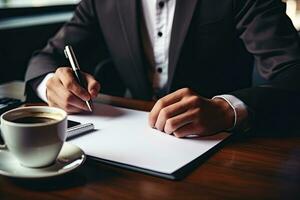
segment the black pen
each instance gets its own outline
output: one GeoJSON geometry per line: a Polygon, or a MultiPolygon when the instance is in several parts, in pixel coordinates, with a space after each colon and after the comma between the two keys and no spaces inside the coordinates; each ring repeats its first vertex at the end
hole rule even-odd
{"type": "MultiPolygon", "coordinates": [[[[79,84],[79,85],[85,89],[87,89],[87,87],[86,82],[82,76],[79,65],[74,52],[71,46],[69,45],[67,45],[64,50],[65,55],[66,57],[69,61],[76,77],[79,84]]],[[[92,103],[90,99],[89,101],[86,101],[86,103],[88,107],[88,108],[92,113],[92,106],[91,108],[92,103]]]]}

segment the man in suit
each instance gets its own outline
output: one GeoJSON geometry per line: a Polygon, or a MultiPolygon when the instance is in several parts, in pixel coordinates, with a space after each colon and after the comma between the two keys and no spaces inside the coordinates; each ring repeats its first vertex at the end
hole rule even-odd
{"type": "Polygon", "coordinates": [[[64,25],[56,35],[50,40],[45,48],[34,55],[30,62],[26,76],[28,94],[34,93],[50,105],[60,107],[71,113],[81,112],[88,109],[83,101],[96,97],[99,91],[102,80],[89,74],[93,72],[96,64],[102,61],[111,60],[111,69],[116,73],[109,84],[117,86],[119,94],[124,94],[125,89],[129,90],[133,98],[147,100],[158,99],[149,116],[149,124],[154,128],[179,137],[184,137],[191,134],[207,135],[226,130],[246,130],[250,128],[279,123],[290,126],[299,115],[300,110],[298,105],[300,89],[299,79],[300,71],[300,52],[298,35],[291,22],[285,13],[285,4],[278,0],[124,0],[83,0],[78,6],[72,19],[64,25]],[[87,90],[80,87],[76,82],[63,52],[65,45],[73,46],[83,69],[89,73],[84,73],[88,86],[87,90]],[[265,85],[252,86],[253,59],[255,61],[258,72],[266,81],[265,85]]]}

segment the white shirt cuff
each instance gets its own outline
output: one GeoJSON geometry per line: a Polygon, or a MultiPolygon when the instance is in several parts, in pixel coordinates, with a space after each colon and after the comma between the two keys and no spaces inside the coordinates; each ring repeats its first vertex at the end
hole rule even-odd
{"type": "Polygon", "coordinates": [[[236,97],[232,95],[230,95],[224,94],[226,95],[222,95],[214,96],[212,99],[216,98],[220,98],[226,101],[232,108],[234,112],[234,122],[233,127],[229,130],[232,130],[241,127],[242,124],[247,121],[248,116],[248,112],[246,104],[236,97]]]}
{"type": "Polygon", "coordinates": [[[46,75],[42,80],[41,82],[41,79],[36,80],[32,85],[33,89],[36,93],[38,97],[42,100],[47,103],[48,99],[47,98],[46,91],[47,93],[46,89],[47,90],[46,84],[48,80],[54,76],[54,73],[50,73],[46,75]]]}

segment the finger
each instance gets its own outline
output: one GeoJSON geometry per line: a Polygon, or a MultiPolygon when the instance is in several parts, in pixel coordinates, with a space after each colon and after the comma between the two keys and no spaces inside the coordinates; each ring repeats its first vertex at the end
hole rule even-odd
{"type": "Polygon", "coordinates": [[[174,132],[174,136],[179,137],[177,138],[181,138],[191,135],[199,134],[199,133],[196,123],[190,123],[182,127],[174,132]]]}
{"type": "Polygon", "coordinates": [[[186,96],[189,96],[194,94],[194,93],[191,89],[187,88],[183,88],[181,89],[180,89],[170,94],[169,94],[162,98],[163,99],[167,101],[167,100],[172,99],[179,99],[179,100],[186,96]]]}
{"type": "Polygon", "coordinates": [[[72,93],[67,90],[62,84],[59,80],[55,79],[51,81],[53,82],[53,84],[48,86],[48,100],[52,103],[54,103],[64,109],[64,110],[72,112],[77,111],[88,111],[88,107],[87,107],[85,102],[80,99],[72,93]],[[53,87],[54,84],[54,89],[53,87]]]}
{"type": "MultiPolygon", "coordinates": [[[[72,106],[68,106],[68,108],[64,108],[65,111],[69,114],[75,114],[83,112],[82,111],[82,110],[77,108],[77,107],[72,106]]],[[[52,107],[56,107],[60,108],[62,107],[56,104],[52,107]]]]}
{"type": "Polygon", "coordinates": [[[63,98],[67,104],[67,106],[73,106],[79,108],[80,110],[89,111],[89,108],[87,107],[86,102],[76,96],[72,93],[68,91],[66,91],[66,89],[64,94],[62,90],[61,97],[62,98],[63,98]]]}
{"type": "Polygon", "coordinates": [[[164,131],[164,128],[167,120],[186,111],[187,111],[188,107],[184,101],[180,101],[176,103],[168,106],[164,108],[161,110],[160,111],[155,124],[155,128],[156,128],[161,131],[164,131]]]}
{"type": "Polygon", "coordinates": [[[165,108],[162,109],[159,114],[156,122],[155,125],[156,128],[161,131],[165,131],[167,133],[172,133],[175,129],[169,128],[172,127],[172,124],[167,126],[167,128],[165,127],[166,123],[169,119],[186,111],[190,109],[199,108],[201,100],[202,99],[197,96],[193,95],[194,96],[186,96],[182,98],[182,100],[165,108]]]}
{"type": "Polygon", "coordinates": [[[86,104],[86,102],[76,96],[72,93],[67,90],[63,87],[61,87],[57,89],[57,94],[60,100],[61,99],[63,100],[58,102],[58,103],[62,104],[68,110],[74,110],[73,107],[77,107],[76,108],[81,110],[82,111],[89,111],[89,109],[86,104]],[[71,109],[68,109],[69,108],[71,109]]]}
{"type": "MultiPolygon", "coordinates": [[[[63,109],[65,111],[69,114],[78,113],[82,112],[82,110],[75,107],[70,108],[72,107],[69,108],[69,109],[64,108],[61,106],[57,104],[52,101],[49,101],[48,104],[50,107],[54,107],[63,109]]],[[[52,95],[50,96],[55,96],[53,95],[52,95]]]]}
{"type": "Polygon", "coordinates": [[[84,101],[86,101],[90,100],[90,95],[87,90],[81,87],[78,83],[71,68],[59,68],[56,73],[62,83],[64,87],[75,95],[82,99],[84,101]]]}
{"type": "Polygon", "coordinates": [[[197,121],[199,120],[200,108],[195,108],[197,109],[188,110],[188,111],[176,116],[172,118],[167,120],[165,125],[164,130],[166,133],[170,134],[177,131],[177,130],[186,125],[195,121],[197,121]]]}
{"type": "Polygon", "coordinates": [[[73,114],[82,113],[82,110],[74,106],[68,106],[68,109],[65,111],[69,114],[73,114]]]}
{"type": "Polygon", "coordinates": [[[186,137],[192,135],[205,136],[207,136],[213,134],[208,132],[203,128],[199,128],[199,124],[197,122],[193,122],[193,123],[188,124],[182,127],[174,132],[174,136],[178,137],[179,138],[186,137]]]}
{"type": "Polygon", "coordinates": [[[57,94],[52,92],[53,91],[49,91],[48,104],[49,106],[54,107],[60,108],[64,110],[68,113],[70,114],[73,113],[78,113],[82,112],[82,109],[80,109],[74,106],[64,106],[63,104],[59,105],[58,103],[55,103],[56,100],[60,98],[57,94]]]}
{"type": "Polygon", "coordinates": [[[182,97],[180,92],[176,91],[176,92],[170,94],[160,99],[156,102],[149,115],[148,122],[149,120],[149,125],[154,128],[157,121],[157,119],[161,110],[166,107],[172,104],[176,103],[181,100],[182,97]]]}
{"type": "Polygon", "coordinates": [[[96,80],[95,79],[92,75],[85,73],[83,73],[85,77],[87,84],[88,91],[90,94],[92,98],[98,97],[97,96],[100,90],[100,85],[98,81],[96,80]]]}

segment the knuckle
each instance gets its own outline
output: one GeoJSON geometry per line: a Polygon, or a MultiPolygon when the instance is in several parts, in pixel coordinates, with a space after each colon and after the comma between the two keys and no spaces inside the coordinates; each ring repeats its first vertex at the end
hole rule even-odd
{"type": "Polygon", "coordinates": [[[61,68],[57,68],[55,72],[57,74],[59,74],[61,70],[61,68]]]}
{"type": "Polygon", "coordinates": [[[90,84],[90,88],[94,89],[98,89],[99,87],[99,83],[97,81],[93,80],[91,82],[90,80],[89,86],[90,84]]]}
{"type": "Polygon", "coordinates": [[[59,75],[63,74],[64,70],[64,68],[63,67],[59,67],[59,69],[58,67],[55,73],[58,75],[59,75]]]}
{"type": "Polygon", "coordinates": [[[168,109],[164,108],[161,110],[161,115],[163,119],[168,119],[169,117],[169,113],[168,109]]]}
{"type": "Polygon", "coordinates": [[[72,73],[73,73],[73,71],[71,67],[62,67],[62,68],[65,72],[72,73]]]}
{"type": "Polygon", "coordinates": [[[72,69],[69,67],[59,67],[56,71],[55,73],[59,79],[62,79],[69,78],[71,74],[72,77],[72,69]]]}
{"type": "Polygon", "coordinates": [[[97,81],[92,78],[90,79],[88,79],[88,81],[91,86],[95,86],[97,82],[97,81]]]}
{"type": "Polygon", "coordinates": [[[183,94],[190,94],[191,92],[192,91],[188,88],[182,88],[181,90],[183,94]]]}
{"type": "Polygon", "coordinates": [[[194,96],[190,97],[190,103],[194,106],[196,107],[200,105],[200,101],[201,101],[199,97],[197,96],[194,96]]]}
{"type": "Polygon", "coordinates": [[[164,107],[165,103],[163,99],[159,99],[157,102],[157,106],[160,108],[164,107]]]}
{"type": "Polygon", "coordinates": [[[176,127],[175,128],[175,124],[173,120],[169,119],[168,121],[167,119],[166,126],[166,132],[170,133],[174,132],[176,127]]]}

